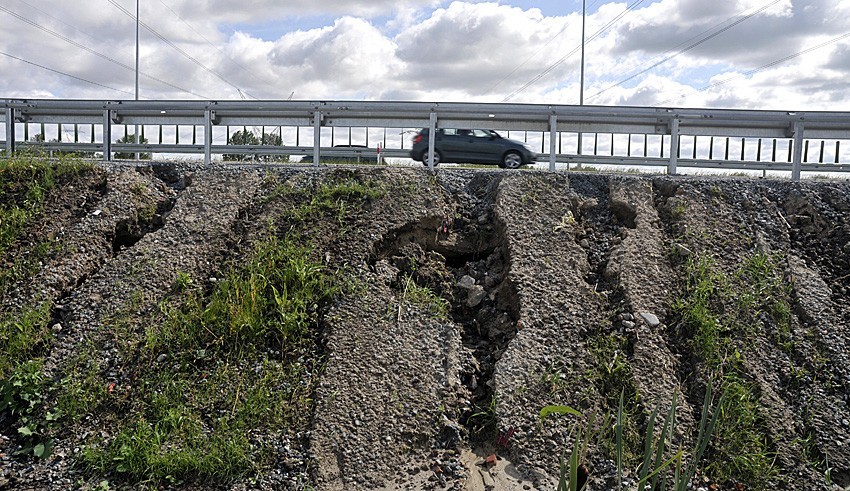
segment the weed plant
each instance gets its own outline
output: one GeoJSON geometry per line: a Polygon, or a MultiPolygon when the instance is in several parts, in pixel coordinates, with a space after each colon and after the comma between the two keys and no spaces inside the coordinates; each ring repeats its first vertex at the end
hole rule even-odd
{"type": "Polygon", "coordinates": [[[721,390],[726,397],[720,407],[721,416],[715,429],[715,440],[710,448],[706,472],[718,480],[733,480],[746,483],[754,489],[762,489],[776,474],[773,452],[766,421],[759,411],[759,391],[744,367],[748,340],[764,331],[775,332],[780,349],[788,349],[790,345],[790,290],[779,272],[779,257],[755,253],[730,274],[724,273],[709,256],[690,257],[686,262],[683,295],[673,305],[674,312],[680,316],[682,333],[689,341],[707,376],[719,380],[721,390]]]}
{"type": "MultiPolygon", "coordinates": [[[[44,411],[44,401],[50,385],[41,375],[42,360],[51,338],[49,327],[52,305],[51,301],[36,301],[15,311],[0,311],[0,416],[20,439],[21,447],[18,453],[31,453],[38,457],[50,456],[53,440],[49,437],[60,415],[56,411],[44,411]]],[[[63,182],[91,168],[91,164],[69,158],[49,160],[32,155],[18,154],[12,158],[0,160],[0,254],[10,266],[0,270],[0,302],[4,301],[8,291],[20,281],[33,275],[39,266],[39,262],[56,250],[51,242],[43,242],[22,250],[11,257],[12,248],[42,211],[48,193],[63,182]]]]}
{"type": "MultiPolygon", "coordinates": [[[[659,415],[660,402],[647,420],[642,452],[636,454],[641,456],[639,465],[635,470],[638,490],[649,489],[656,491],[685,491],[690,488],[711,439],[724,403],[725,394],[714,400],[712,386],[710,382],[707,386],[697,437],[687,460],[683,449],[673,450],[670,446],[675,427],[678,394],[674,393],[671,407],[664,420],[658,437],[656,438],[655,424],[659,415]]],[[[573,443],[570,457],[566,459],[566,448],[561,457],[558,487],[558,491],[581,491],[586,489],[586,480],[580,474],[586,458],[589,443],[594,439],[595,416],[585,422],[582,413],[568,406],[546,406],[540,411],[539,418],[541,422],[554,414],[579,417],[579,421],[574,424],[571,438],[573,443]]],[[[623,429],[625,422],[624,393],[620,394],[614,430],[614,444],[616,448],[616,490],[623,490],[624,467],[632,467],[624,460],[629,451],[623,437],[623,429]]]]}
{"type": "Polygon", "coordinates": [[[403,281],[404,289],[402,293],[402,302],[414,305],[439,319],[446,320],[449,318],[449,303],[444,299],[425,286],[421,286],[416,283],[411,275],[406,275],[403,281]]]}
{"type": "Polygon", "coordinates": [[[145,366],[139,367],[137,386],[131,389],[141,397],[118,408],[130,415],[116,413],[111,416],[118,428],[115,437],[104,445],[93,441],[84,448],[83,461],[91,469],[101,473],[116,472],[136,481],[159,482],[193,480],[224,482],[234,477],[259,472],[275,454],[269,442],[250,441],[249,436],[254,431],[273,434],[299,431],[307,425],[314,379],[321,368],[318,358],[316,329],[323,304],[339,292],[333,277],[309,259],[312,251],[288,238],[273,236],[258,243],[252,254],[239,268],[235,268],[206,295],[181,271],[175,279],[173,292],[185,301],[180,308],[161,304],[162,322],[149,325],[141,355],[145,366]]]}

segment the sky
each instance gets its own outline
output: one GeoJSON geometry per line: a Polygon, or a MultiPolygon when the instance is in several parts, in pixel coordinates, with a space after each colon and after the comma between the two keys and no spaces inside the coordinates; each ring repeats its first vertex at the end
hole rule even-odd
{"type": "MultiPolygon", "coordinates": [[[[488,1],[386,0],[140,0],[140,100],[234,100],[247,99],[447,101],[576,104],[582,103],[582,19],[585,24],[584,105],[808,110],[850,110],[850,0],[586,0],[586,16],[582,15],[582,0],[510,0],[488,1]]],[[[0,98],[134,99],[135,95],[135,0],[0,0],[0,98]]]]}

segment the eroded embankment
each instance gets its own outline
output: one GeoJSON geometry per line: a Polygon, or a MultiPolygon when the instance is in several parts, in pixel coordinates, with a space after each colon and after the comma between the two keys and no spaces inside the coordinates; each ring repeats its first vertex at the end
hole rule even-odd
{"type": "MultiPolygon", "coordinates": [[[[593,434],[583,460],[593,490],[616,486],[614,419],[622,394],[625,488],[634,489],[650,415],[657,408],[660,422],[676,400],[676,423],[668,447],[691,455],[708,385],[725,396],[707,405],[721,416],[696,478],[719,489],[829,489],[827,480],[850,485],[850,412],[847,407],[850,268],[850,202],[847,184],[723,179],[500,172],[405,169],[238,170],[169,168],[155,170],[99,169],[52,197],[39,220],[3,259],[12,265],[48,238],[62,246],[4,291],[4,313],[46,298],[50,306],[45,338],[31,358],[75,413],[41,430],[53,440],[54,453],[46,460],[10,456],[23,442],[6,411],[0,489],[69,489],[79,483],[131,487],[140,480],[171,489],[555,489],[563,448],[571,448],[578,427],[593,434]],[[305,285],[321,285],[326,295],[299,306],[289,303],[305,285]],[[570,406],[584,415],[539,418],[541,407],[570,406]],[[296,317],[298,339],[280,327],[296,317]],[[90,405],[69,405],[69,393],[90,405]]],[[[52,411],[52,400],[37,407],[52,411]]]]}

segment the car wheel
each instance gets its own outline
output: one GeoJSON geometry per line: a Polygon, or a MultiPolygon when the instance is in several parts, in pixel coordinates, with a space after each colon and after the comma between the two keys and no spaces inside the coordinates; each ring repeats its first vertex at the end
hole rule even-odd
{"type": "MultiPolygon", "coordinates": [[[[441,157],[440,152],[435,150],[433,158],[435,167],[440,163],[441,159],[441,157]]],[[[427,167],[428,165],[428,155],[427,151],[423,153],[422,159],[423,165],[427,167]]]]}
{"type": "Polygon", "coordinates": [[[516,152],[512,151],[506,153],[503,157],[501,167],[509,169],[515,169],[519,168],[522,164],[522,158],[520,154],[516,152]]]}

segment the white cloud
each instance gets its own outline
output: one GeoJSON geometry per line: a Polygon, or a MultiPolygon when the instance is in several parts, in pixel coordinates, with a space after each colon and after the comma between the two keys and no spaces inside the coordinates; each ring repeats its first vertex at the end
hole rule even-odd
{"type": "MultiPolygon", "coordinates": [[[[579,88],[581,15],[564,8],[559,16],[545,15],[540,9],[511,6],[511,1],[489,2],[423,0],[296,0],[285,2],[267,0],[191,2],[187,0],[159,0],[142,3],[142,20],[188,56],[142,29],[141,98],[184,98],[237,99],[244,96],[281,99],[293,94],[300,99],[395,99],[499,102],[509,95],[512,102],[578,103],[579,88]],[[258,30],[278,23],[282,28],[272,39],[258,30]]],[[[587,37],[600,34],[586,45],[585,95],[589,104],[609,104],[771,108],[850,109],[850,39],[836,39],[850,30],[850,1],[841,0],[736,0],[713,2],[702,0],[658,0],[627,10],[634,2],[604,2],[587,17],[587,37]]],[[[5,34],[0,39],[0,97],[128,98],[134,83],[134,20],[106,0],[93,9],[84,0],[6,0],[0,7],[5,34]]],[[[113,0],[133,13],[132,0],[113,0]]]]}

